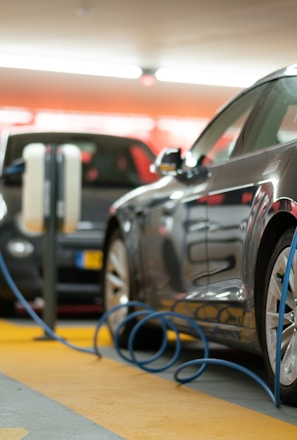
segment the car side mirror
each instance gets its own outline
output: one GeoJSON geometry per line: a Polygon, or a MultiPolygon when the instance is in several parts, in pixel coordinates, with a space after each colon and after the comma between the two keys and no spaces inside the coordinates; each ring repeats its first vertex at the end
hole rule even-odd
{"type": "Polygon", "coordinates": [[[173,176],[177,175],[181,170],[182,161],[181,150],[180,148],[168,148],[161,151],[158,155],[152,167],[151,166],[151,171],[159,174],[162,176],[169,176],[167,175],[173,176]]]}

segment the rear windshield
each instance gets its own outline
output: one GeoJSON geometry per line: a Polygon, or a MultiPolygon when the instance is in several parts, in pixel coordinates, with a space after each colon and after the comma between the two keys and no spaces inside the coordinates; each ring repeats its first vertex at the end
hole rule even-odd
{"type": "MultiPolygon", "coordinates": [[[[154,162],[155,156],[147,145],[141,141],[133,139],[101,135],[54,133],[33,133],[29,134],[15,135],[9,138],[4,161],[4,167],[11,165],[13,161],[22,157],[23,150],[28,144],[41,143],[47,147],[53,146],[57,148],[62,145],[69,144],[77,146],[81,152],[82,174],[82,181],[83,187],[97,187],[101,186],[116,187],[123,187],[132,188],[155,181],[157,178],[156,174],[150,173],[150,165],[154,162]]],[[[13,185],[21,185],[22,179],[20,175],[12,175],[5,179],[6,184],[13,185]]],[[[37,144],[35,148],[40,148],[37,144]]]]}

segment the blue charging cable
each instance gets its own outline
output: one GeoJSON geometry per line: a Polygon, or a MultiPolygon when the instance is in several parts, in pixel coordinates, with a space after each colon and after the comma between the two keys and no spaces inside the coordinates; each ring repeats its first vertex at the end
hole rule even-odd
{"type": "Polygon", "coordinates": [[[120,356],[128,362],[132,363],[147,372],[154,373],[158,373],[166,370],[174,364],[178,359],[181,349],[180,333],[174,323],[174,319],[183,320],[193,329],[195,334],[201,339],[204,349],[204,355],[201,359],[196,359],[183,363],[177,367],[174,373],[174,379],[181,384],[189,383],[199,377],[205,370],[209,364],[229,367],[245,374],[256,381],[264,390],[276,406],[279,406],[279,402],[267,384],[261,378],[251,371],[244,367],[238,364],[220,359],[212,358],[209,355],[209,349],[208,342],[204,333],[194,320],[182,314],[174,312],[156,312],[149,306],[140,302],[131,301],[125,304],[115,306],[102,316],[97,325],[94,340],[94,349],[101,357],[101,354],[96,343],[98,333],[101,326],[105,323],[107,318],[113,313],[124,307],[141,307],[145,310],[135,311],[122,320],[114,335],[113,340],[116,351],[120,356]],[[134,348],[134,344],[136,335],[143,325],[147,324],[151,320],[159,320],[164,333],[160,348],[156,354],[149,358],[144,360],[138,359],[134,348]],[[176,343],[174,352],[172,357],[164,366],[150,367],[148,365],[159,359],[166,349],[168,340],[166,334],[167,330],[172,330],[175,334],[176,343]],[[122,327],[126,325],[132,320],[141,316],[143,317],[134,325],[128,340],[128,355],[124,353],[119,344],[119,334],[122,327]],[[197,366],[201,367],[193,374],[185,377],[181,377],[181,372],[186,368],[197,366]]]}
{"type": "MultiPolygon", "coordinates": [[[[40,327],[44,329],[47,335],[56,340],[71,348],[85,353],[94,354],[100,357],[102,356],[97,343],[98,335],[100,328],[105,325],[109,316],[124,307],[132,307],[140,309],[128,315],[120,324],[117,329],[113,338],[114,345],[119,355],[126,361],[135,364],[140,368],[148,372],[155,373],[163,371],[171,367],[177,360],[179,356],[181,348],[180,334],[173,321],[175,319],[184,320],[194,331],[203,343],[204,349],[204,354],[203,358],[191,360],[182,364],[175,370],[174,379],[179,383],[184,384],[193,381],[201,375],[208,364],[226,366],[242,372],[256,381],[267,393],[276,406],[280,407],[280,382],[281,352],[282,332],[285,309],[290,273],[295,251],[297,247],[297,227],[293,237],[283,282],[279,312],[279,316],[277,332],[276,355],[274,394],[264,381],[251,371],[237,364],[223,360],[209,357],[209,349],[207,340],[202,330],[195,321],[185,315],[174,312],[156,312],[152,307],[137,301],[131,301],[126,304],[116,306],[103,314],[97,323],[93,340],[93,349],[83,348],[70,343],[66,340],[55,333],[35,312],[21,293],[11,277],[0,251],[0,266],[4,276],[11,290],[23,306],[29,315],[40,327]],[[136,357],[134,346],[135,337],[140,328],[151,320],[159,320],[163,333],[163,338],[160,347],[156,353],[148,359],[142,361],[136,357]],[[160,358],[164,353],[167,347],[168,342],[167,337],[167,330],[174,331],[176,338],[176,344],[174,353],[170,361],[161,367],[151,367],[147,366],[160,358]],[[127,325],[129,320],[142,317],[133,328],[129,337],[128,346],[129,356],[121,349],[118,341],[120,332],[125,325],[127,325]],[[200,367],[192,376],[181,377],[181,372],[187,368],[200,365],[200,367]]],[[[21,159],[14,162],[13,165],[5,170],[5,175],[10,175],[24,172],[24,161],[21,159]]]]}
{"type": "Polygon", "coordinates": [[[290,274],[292,266],[294,256],[297,246],[297,227],[293,236],[293,237],[283,280],[281,299],[279,309],[279,313],[277,333],[276,355],[275,374],[274,393],[277,406],[279,406],[280,402],[280,380],[281,358],[281,351],[282,335],[283,325],[285,310],[289,281],[290,274]]]}
{"type": "Polygon", "coordinates": [[[242,366],[232,362],[220,359],[212,358],[209,355],[209,348],[207,340],[202,330],[194,320],[182,314],[174,312],[156,312],[154,308],[148,305],[138,301],[131,301],[124,304],[119,304],[103,314],[97,323],[93,340],[93,349],[83,348],[70,343],[53,332],[34,311],[25,299],[13,281],[4,261],[2,254],[0,252],[0,267],[7,282],[12,291],[34,321],[44,329],[49,336],[71,348],[87,353],[96,355],[102,357],[98,344],[98,335],[101,328],[106,322],[110,315],[117,312],[120,308],[135,308],[140,309],[130,314],[122,320],[115,332],[113,339],[114,346],[118,354],[126,361],[134,364],[143,370],[152,373],[156,373],[164,371],[172,366],[178,359],[181,349],[180,333],[174,323],[174,319],[183,320],[193,329],[195,334],[201,339],[204,349],[204,354],[202,358],[189,361],[183,363],[177,367],[174,373],[174,379],[181,384],[189,383],[199,377],[205,370],[208,365],[217,365],[229,367],[245,374],[257,382],[269,396],[276,407],[280,407],[280,375],[281,353],[281,341],[283,320],[290,272],[294,255],[297,245],[297,229],[296,229],[293,240],[284,277],[280,307],[277,337],[275,376],[274,393],[262,379],[253,372],[242,366]],[[158,320],[163,331],[163,337],[160,347],[156,353],[149,358],[144,360],[138,359],[134,348],[135,338],[137,333],[143,325],[147,324],[150,320],[158,320]],[[174,353],[171,359],[164,366],[152,367],[148,366],[163,356],[168,344],[167,335],[167,330],[174,331],[176,338],[176,343],[174,353]],[[120,348],[119,339],[119,335],[123,327],[136,318],[140,318],[132,329],[128,342],[128,354],[120,348]],[[181,376],[182,371],[193,366],[199,366],[198,370],[193,374],[189,376],[181,376]]]}
{"type": "Polygon", "coordinates": [[[89,349],[80,347],[70,343],[66,340],[55,333],[38,315],[32,308],[28,302],[24,297],[14,282],[9,272],[5,263],[1,251],[0,254],[0,266],[5,279],[15,296],[23,306],[29,315],[40,327],[44,329],[47,335],[56,340],[71,348],[87,353],[94,354],[94,350],[89,349]]]}

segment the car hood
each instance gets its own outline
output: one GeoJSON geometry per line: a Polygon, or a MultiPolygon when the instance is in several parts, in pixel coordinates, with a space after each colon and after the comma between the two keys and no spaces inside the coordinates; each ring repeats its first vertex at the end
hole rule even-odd
{"type": "Polygon", "coordinates": [[[109,209],[113,202],[126,194],[129,190],[129,188],[110,188],[102,187],[97,189],[92,188],[88,189],[88,188],[83,189],[82,193],[81,206],[81,222],[85,224],[89,223],[93,225],[93,227],[101,225],[105,223],[108,217],[109,209]]]}
{"type": "Polygon", "coordinates": [[[137,207],[143,207],[141,206],[152,207],[158,205],[168,199],[172,193],[174,189],[175,184],[175,180],[170,176],[162,178],[154,183],[139,187],[125,194],[115,201],[112,206],[114,210],[120,210],[126,207],[133,207],[137,205],[137,207]]]}

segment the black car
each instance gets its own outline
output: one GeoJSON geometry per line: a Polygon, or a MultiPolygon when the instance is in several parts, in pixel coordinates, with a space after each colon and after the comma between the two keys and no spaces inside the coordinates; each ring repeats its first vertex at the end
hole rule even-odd
{"type": "MultiPolygon", "coordinates": [[[[163,177],[157,182],[129,193],[114,203],[107,224],[104,249],[104,298],[106,310],[130,300],[137,300],[153,306],[155,310],[180,312],[196,320],[209,340],[263,355],[269,382],[273,388],[275,373],[278,319],[283,282],[289,253],[297,223],[297,185],[295,181],[297,166],[297,64],[271,74],[245,90],[218,112],[187,153],[181,154],[178,148],[161,152],[155,163],[155,169],[163,177]]],[[[291,269],[282,332],[280,377],[281,397],[285,403],[297,405],[297,252],[291,269]]],[[[109,316],[109,325],[113,334],[128,310],[122,309],[109,316]]],[[[127,345],[129,320],[126,327],[122,327],[119,341],[122,346],[127,345]]],[[[190,333],[191,329],[183,323],[182,331],[190,333]]]]}
{"type": "MultiPolygon", "coordinates": [[[[74,145],[81,150],[82,176],[81,207],[81,217],[76,231],[71,233],[58,233],[57,238],[57,282],[56,289],[59,304],[98,304],[102,303],[100,280],[99,276],[102,264],[102,244],[106,220],[111,203],[121,195],[138,186],[152,182],[157,179],[149,169],[156,156],[145,143],[138,139],[87,132],[48,132],[22,128],[3,132],[1,136],[0,154],[1,194],[0,202],[3,214],[0,219],[0,247],[4,260],[15,283],[27,300],[33,301],[37,299],[37,304],[42,303],[44,287],[44,234],[28,231],[23,223],[21,198],[23,174],[5,175],[5,170],[22,157],[24,148],[29,144],[42,144],[47,146],[74,145]]],[[[15,297],[0,274],[0,314],[4,315],[13,311],[15,297]]]]}

